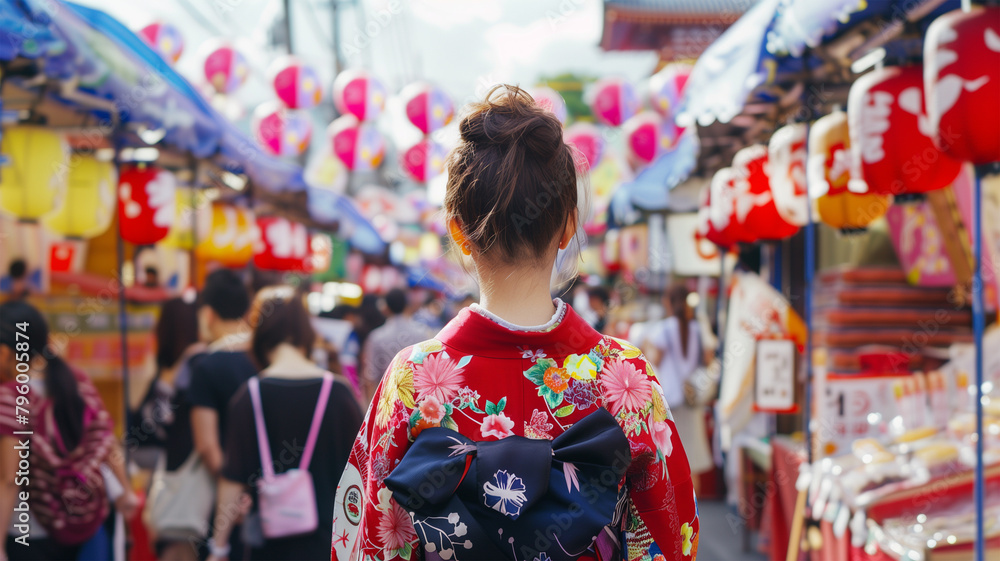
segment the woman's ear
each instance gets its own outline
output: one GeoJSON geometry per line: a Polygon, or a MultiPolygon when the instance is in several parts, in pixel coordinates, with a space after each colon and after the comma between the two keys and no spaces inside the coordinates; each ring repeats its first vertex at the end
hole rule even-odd
{"type": "Polygon", "coordinates": [[[464,255],[471,255],[471,245],[462,228],[460,220],[456,217],[453,217],[448,220],[448,227],[449,233],[453,241],[461,250],[464,255]]]}
{"type": "Polygon", "coordinates": [[[576,233],[578,225],[578,214],[576,210],[573,211],[567,219],[565,226],[559,245],[559,249],[562,250],[566,249],[573,237],[576,233]]]}

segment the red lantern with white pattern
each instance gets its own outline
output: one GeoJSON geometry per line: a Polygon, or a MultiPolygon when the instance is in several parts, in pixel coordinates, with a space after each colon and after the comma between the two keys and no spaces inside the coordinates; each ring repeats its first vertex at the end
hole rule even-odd
{"type": "Polygon", "coordinates": [[[310,236],[304,225],[279,217],[261,217],[256,220],[260,235],[260,244],[254,256],[254,265],[260,269],[280,271],[303,271],[307,269],[310,257],[310,236]]]}
{"type": "Polygon", "coordinates": [[[808,127],[805,123],[796,123],[781,128],[774,132],[769,142],[768,149],[770,187],[778,213],[784,221],[797,226],[804,226],[808,221],[808,206],[806,172],[806,162],[807,156],[806,147],[808,127]]]}
{"type": "Polygon", "coordinates": [[[119,178],[118,191],[118,211],[120,235],[124,240],[137,245],[153,244],[163,239],[169,232],[175,216],[176,191],[176,179],[172,173],[153,166],[130,165],[123,168],[119,178]]]}
{"type": "Polygon", "coordinates": [[[979,165],[1000,161],[1000,6],[973,6],[969,13],[959,10],[948,13],[936,19],[927,30],[924,46],[924,79],[929,127],[936,145],[951,157],[979,165]]]}
{"type": "Polygon", "coordinates": [[[730,166],[717,171],[711,181],[709,191],[706,195],[705,202],[708,207],[708,222],[703,229],[703,235],[710,241],[723,248],[729,248],[739,243],[747,243],[755,241],[754,237],[737,221],[736,210],[735,172],[730,166]]]}
{"type": "Polygon", "coordinates": [[[783,239],[797,233],[798,227],[785,221],[778,211],[770,185],[768,173],[768,151],[764,145],[752,145],[738,151],[734,157],[732,166],[734,174],[733,185],[736,196],[735,202],[737,221],[757,240],[769,241],[783,239]]]}
{"type": "Polygon", "coordinates": [[[923,91],[923,75],[921,66],[880,68],[859,78],[850,89],[848,103],[848,116],[852,158],[851,192],[891,195],[919,194],[948,186],[961,171],[961,162],[949,156],[936,147],[932,139],[933,130],[924,112],[923,91]]]}

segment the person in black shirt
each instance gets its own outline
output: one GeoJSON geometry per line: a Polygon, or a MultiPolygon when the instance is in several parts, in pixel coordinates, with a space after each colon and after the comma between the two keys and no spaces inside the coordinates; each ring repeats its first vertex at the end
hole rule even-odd
{"type": "MultiPolygon", "coordinates": [[[[275,473],[279,474],[299,467],[325,372],[309,360],[316,336],[300,298],[290,286],[267,287],[257,294],[249,323],[254,326],[251,348],[253,358],[263,369],[260,374],[261,409],[275,473]]],[[[266,539],[250,551],[250,559],[325,560],[330,558],[334,503],[339,475],[344,470],[354,438],[362,423],[362,412],[349,385],[334,380],[319,429],[316,447],[308,467],[313,482],[318,523],[314,531],[301,535],[276,539],[266,539]]],[[[243,384],[230,403],[228,430],[211,551],[210,561],[224,561],[232,557],[226,545],[232,531],[233,513],[239,511],[238,501],[241,493],[248,491],[256,498],[256,484],[263,474],[252,400],[247,385],[243,384]]]]}

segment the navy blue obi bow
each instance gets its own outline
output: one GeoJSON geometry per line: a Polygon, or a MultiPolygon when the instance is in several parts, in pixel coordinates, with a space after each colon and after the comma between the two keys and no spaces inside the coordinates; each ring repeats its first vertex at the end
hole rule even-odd
{"type": "Polygon", "coordinates": [[[574,560],[587,551],[605,527],[612,522],[618,496],[618,485],[631,461],[629,442],[610,412],[602,408],[588,415],[551,441],[513,436],[492,442],[475,442],[450,429],[434,428],[424,429],[385,481],[397,503],[410,512],[425,559],[543,561],[574,560]]]}

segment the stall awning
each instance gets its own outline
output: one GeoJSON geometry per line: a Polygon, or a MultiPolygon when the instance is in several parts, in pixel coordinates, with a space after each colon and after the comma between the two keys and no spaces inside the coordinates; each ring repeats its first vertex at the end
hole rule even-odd
{"type": "Polygon", "coordinates": [[[387,246],[377,231],[368,220],[364,217],[351,199],[334,191],[321,188],[307,187],[309,213],[316,219],[325,222],[335,222],[339,224],[337,236],[348,241],[355,248],[365,253],[374,254],[382,253],[387,246]]]}

